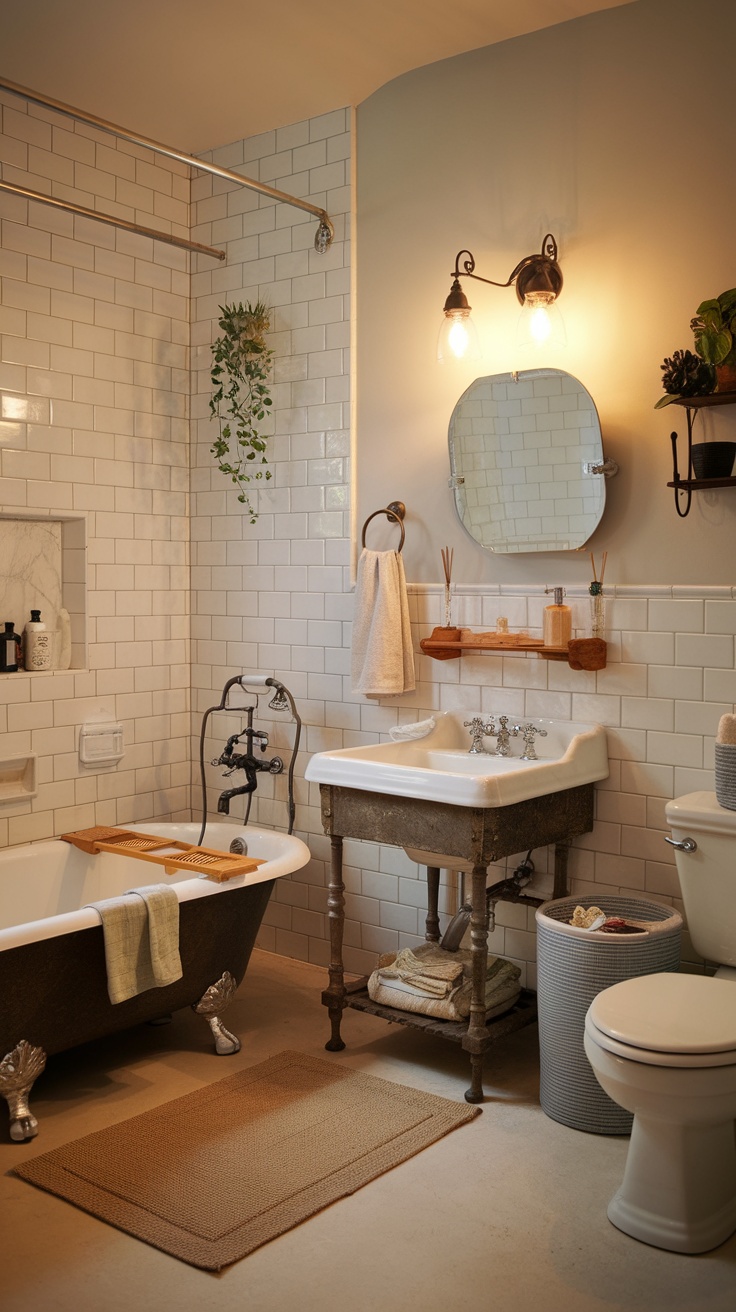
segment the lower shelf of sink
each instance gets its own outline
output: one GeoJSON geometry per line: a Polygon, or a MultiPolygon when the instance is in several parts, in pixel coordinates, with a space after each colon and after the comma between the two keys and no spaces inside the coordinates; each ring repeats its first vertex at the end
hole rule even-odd
{"type": "MultiPolygon", "coordinates": [[[[345,1006],[377,1016],[385,1020],[420,1029],[447,1040],[462,1043],[468,1029],[468,1020],[456,1022],[404,1011],[374,1002],[367,993],[367,976],[350,984],[345,999],[345,1006]]],[[[522,989],[518,999],[508,1011],[486,1022],[487,1040],[489,1045],[503,1037],[537,1021],[537,995],[530,990],[522,989]]]]}

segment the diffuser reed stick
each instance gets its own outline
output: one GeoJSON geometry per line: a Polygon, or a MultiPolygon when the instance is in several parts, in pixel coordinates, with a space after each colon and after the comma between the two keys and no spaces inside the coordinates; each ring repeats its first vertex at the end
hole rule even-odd
{"type": "Polygon", "coordinates": [[[449,628],[452,627],[451,609],[451,589],[452,567],[454,552],[449,546],[445,546],[441,551],[442,560],[445,580],[444,590],[445,608],[445,627],[449,628]]]}

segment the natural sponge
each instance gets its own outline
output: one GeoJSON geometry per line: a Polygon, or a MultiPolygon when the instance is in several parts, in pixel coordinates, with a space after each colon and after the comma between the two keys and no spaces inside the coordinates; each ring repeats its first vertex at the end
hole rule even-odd
{"type": "Polygon", "coordinates": [[[727,713],[720,717],[716,738],[716,742],[720,744],[736,744],[736,715],[727,713]]]}

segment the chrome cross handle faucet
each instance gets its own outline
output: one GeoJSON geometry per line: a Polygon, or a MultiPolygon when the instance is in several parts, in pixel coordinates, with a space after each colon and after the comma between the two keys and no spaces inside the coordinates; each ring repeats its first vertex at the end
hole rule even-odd
{"type": "Polygon", "coordinates": [[[472,741],[469,753],[473,754],[484,753],[483,738],[489,731],[489,726],[484,724],[482,717],[475,716],[469,721],[464,721],[464,727],[469,727],[472,741]]]}
{"type": "Polygon", "coordinates": [[[534,740],[537,735],[541,737],[547,736],[547,731],[529,723],[522,725],[515,725],[514,729],[516,733],[520,733],[522,737],[524,745],[524,750],[520,759],[525,760],[535,760],[539,759],[536,752],[534,740]]]}
{"type": "Polygon", "coordinates": [[[508,717],[504,715],[499,717],[499,726],[497,730],[492,722],[486,727],[485,731],[488,735],[496,738],[497,742],[496,748],[494,754],[505,757],[511,755],[510,738],[517,736],[518,726],[508,727],[508,717]]]}

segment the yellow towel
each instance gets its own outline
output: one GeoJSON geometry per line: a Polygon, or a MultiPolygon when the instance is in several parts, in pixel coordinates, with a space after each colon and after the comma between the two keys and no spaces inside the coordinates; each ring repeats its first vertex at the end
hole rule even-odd
{"type": "Polygon", "coordinates": [[[164,884],[143,887],[118,897],[87,904],[99,914],[103,929],[109,997],[114,1005],[152,988],[165,986],[181,978],[183,974],[178,950],[179,928],[179,904],[175,891],[164,884]]]}
{"type": "Polygon", "coordinates": [[[372,697],[391,696],[415,689],[415,674],[407,593],[403,561],[397,551],[376,552],[364,548],[358,561],[352,640],[351,670],[353,691],[372,697]]]}
{"type": "Polygon", "coordinates": [[[458,980],[463,974],[463,963],[456,958],[451,958],[446,953],[446,958],[423,961],[408,948],[400,951],[391,965],[379,968],[380,981],[395,985],[399,982],[410,985],[416,991],[434,997],[446,997],[454,988],[458,980]]]}

